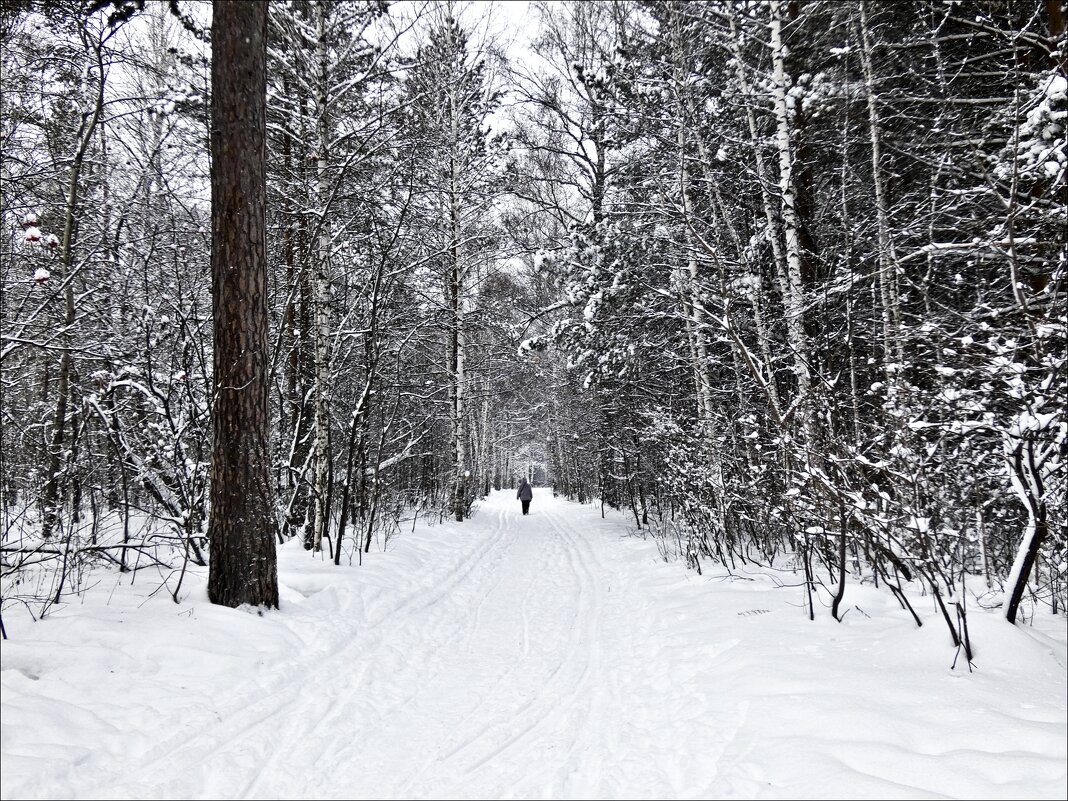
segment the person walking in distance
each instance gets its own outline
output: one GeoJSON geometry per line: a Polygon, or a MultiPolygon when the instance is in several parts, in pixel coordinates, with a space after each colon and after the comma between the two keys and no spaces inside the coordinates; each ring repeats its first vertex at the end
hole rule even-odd
{"type": "Polygon", "coordinates": [[[525,477],[520,479],[517,494],[517,498],[522,502],[522,515],[529,515],[529,509],[533,494],[532,488],[525,477]]]}

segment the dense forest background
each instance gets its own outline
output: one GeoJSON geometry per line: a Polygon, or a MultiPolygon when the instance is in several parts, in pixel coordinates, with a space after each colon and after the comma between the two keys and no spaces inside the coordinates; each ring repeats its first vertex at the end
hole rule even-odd
{"type": "MultiPolygon", "coordinates": [[[[279,541],[296,538],[340,564],[382,547],[418,517],[465,519],[479,498],[525,475],[567,497],[628,510],[638,528],[699,571],[703,560],[792,566],[808,587],[807,614],[840,614],[849,580],[874,581],[910,608],[904,587],[916,582],[936,599],[954,638],[965,639],[964,590],[1013,619],[1037,602],[1062,611],[1066,598],[1065,448],[1066,444],[1066,13],[1058,0],[863,2],[559,2],[530,5],[517,45],[500,39],[500,10],[483,4],[296,1],[270,3],[266,74],[270,466],[279,541]]],[[[210,6],[183,1],[119,13],[123,4],[5,1],[0,5],[2,193],[0,197],[3,602],[43,610],[102,570],[162,569],[176,598],[184,564],[206,563],[214,397],[209,196],[210,6]]]]}

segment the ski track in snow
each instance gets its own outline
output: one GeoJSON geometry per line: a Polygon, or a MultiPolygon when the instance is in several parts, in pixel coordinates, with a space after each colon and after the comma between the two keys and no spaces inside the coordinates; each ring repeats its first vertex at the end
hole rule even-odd
{"type": "MultiPolygon", "coordinates": [[[[364,568],[308,565],[304,552],[282,552],[283,610],[263,615],[198,606],[204,627],[222,619],[235,641],[233,666],[197,671],[197,654],[176,646],[185,673],[167,674],[163,662],[141,665],[134,642],[116,648],[132,708],[112,698],[78,685],[76,664],[61,685],[32,686],[47,658],[16,642],[4,645],[3,797],[443,798],[790,797],[1065,797],[1066,698],[1064,673],[1044,644],[1000,621],[975,619],[979,672],[946,671],[952,657],[934,624],[914,631],[880,591],[853,587],[851,597],[873,617],[806,623],[797,607],[801,592],[780,589],[758,572],[741,581],[721,573],[699,577],[675,565],[656,564],[653,545],[626,537],[623,518],[555,499],[539,490],[527,518],[509,493],[495,493],[464,526],[445,524],[400,537],[393,553],[368,555],[364,568]],[[397,570],[376,572],[375,564],[407,552],[418,552],[397,570]],[[240,640],[249,628],[263,627],[251,646],[240,640]],[[1002,647],[1014,654],[997,664],[993,651],[1002,647]]],[[[224,636],[206,639],[202,649],[225,660],[224,636]]],[[[76,611],[61,621],[78,627],[76,611]]]]}

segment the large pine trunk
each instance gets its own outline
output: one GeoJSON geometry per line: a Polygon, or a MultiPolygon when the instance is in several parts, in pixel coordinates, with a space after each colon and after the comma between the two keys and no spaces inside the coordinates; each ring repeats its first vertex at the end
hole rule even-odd
{"type": "Polygon", "coordinates": [[[270,472],[268,398],[269,355],[267,325],[265,238],[265,70],[267,18],[266,4],[215,1],[213,5],[212,127],[211,136],[212,251],[211,258],[213,302],[215,400],[213,410],[214,434],[211,485],[209,598],[213,603],[229,606],[245,604],[278,607],[275,541],[277,525],[270,472]]]}

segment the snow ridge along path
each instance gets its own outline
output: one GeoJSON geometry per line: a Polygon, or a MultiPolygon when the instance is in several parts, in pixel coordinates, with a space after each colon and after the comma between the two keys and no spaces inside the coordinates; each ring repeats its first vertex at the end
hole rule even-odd
{"type": "Polygon", "coordinates": [[[628,536],[626,519],[537,491],[528,518],[510,492],[494,493],[465,524],[418,526],[359,568],[324,564],[290,543],[280,552],[282,611],[225,610],[206,603],[201,573],[186,604],[175,606],[148,584],[97,589],[40,624],[7,620],[15,639],[3,644],[2,797],[347,798],[359,797],[718,798],[950,797],[1065,798],[1068,743],[1063,617],[1040,617],[1031,631],[1011,627],[992,614],[972,613],[978,671],[948,670],[954,653],[930,608],[930,624],[917,631],[889,596],[872,588],[850,587],[851,613],[838,625],[825,610],[815,623],[805,621],[789,574],[712,572],[701,576],[660,560],[654,544],[628,536]]]}

